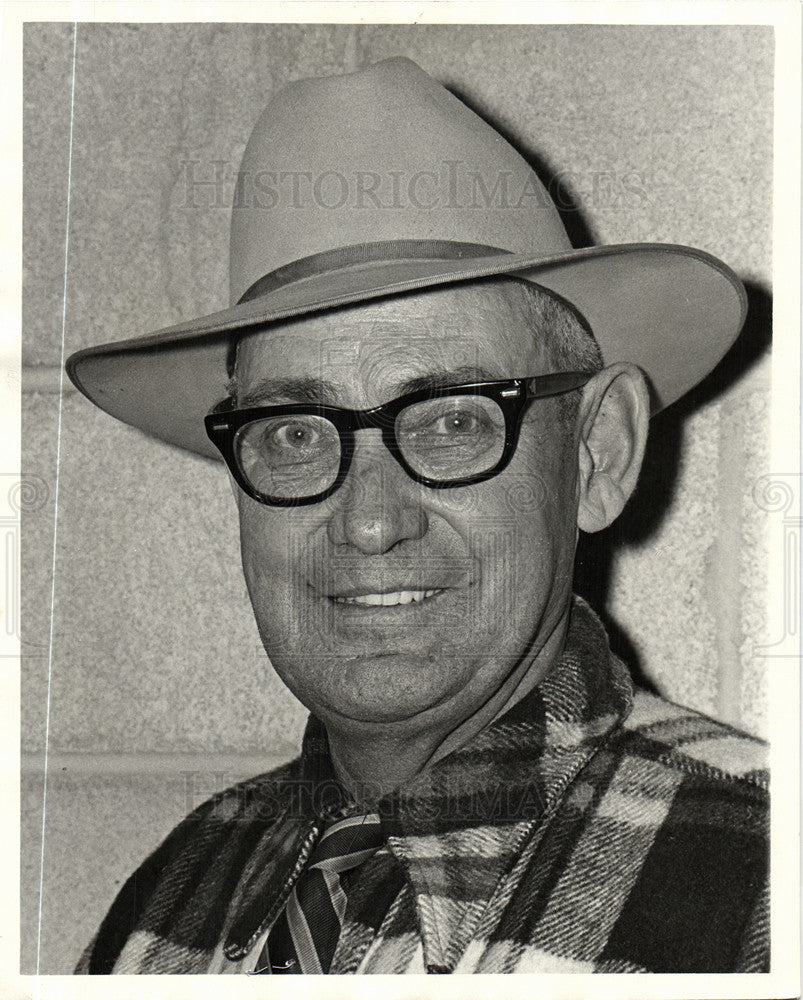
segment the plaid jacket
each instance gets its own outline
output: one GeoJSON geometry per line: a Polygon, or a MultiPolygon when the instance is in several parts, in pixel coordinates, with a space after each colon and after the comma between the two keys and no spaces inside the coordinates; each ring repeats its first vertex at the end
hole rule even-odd
{"type": "MultiPolygon", "coordinates": [[[[330,973],[471,972],[768,972],[768,797],[762,743],[694,712],[633,688],[624,665],[610,653],[603,628],[586,604],[577,599],[562,659],[539,687],[465,747],[446,757],[379,804],[386,846],[359,869],[330,973]],[[379,899],[384,920],[371,920],[379,899]]],[[[76,970],[85,973],[193,973],[250,971],[252,956],[312,850],[326,817],[347,805],[331,771],[324,728],[313,717],[308,726],[300,759],[217,795],[186,818],[126,883],[76,970]]]]}

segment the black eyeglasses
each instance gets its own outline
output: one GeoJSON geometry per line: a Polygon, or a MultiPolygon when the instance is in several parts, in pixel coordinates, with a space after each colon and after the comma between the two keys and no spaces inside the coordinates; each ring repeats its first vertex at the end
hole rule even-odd
{"type": "Polygon", "coordinates": [[[454,488],[484,481],[502,472],[514,453],[525,408],[529,400],[566,393],[583,386],[593,375],[587,372],[560,372],[539,376],[432,388],[410,393],[368,410],[354,410],[328,405],[307,403],[263,406],[240,409],[229,408],[233,400],[224,400],[205,419],[207,434],[221,453],[236,482],[250,497],[264,504],[286,508],[323,502],[343,484],[353,457],[355,431],[371,428],[380,429],[384,444],[411,479],[433,489],[454,488]]]}

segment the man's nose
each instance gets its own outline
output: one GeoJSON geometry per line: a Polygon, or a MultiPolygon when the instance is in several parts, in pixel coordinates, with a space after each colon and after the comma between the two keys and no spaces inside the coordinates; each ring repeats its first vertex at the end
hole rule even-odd
{"type": "Polygon", "coordinates": [[[420,539],[427,532],[428,518],[421,502],[421,486],[409,477],[383,444],[379,432],[371,430],[358,433],[355,437],[355,451],[344,483],[332,498],[334,509],[328,524],[328,539],[334,544],[350,544],[365,555],[378,555],[388,551],[401,541],[420,539]]]}

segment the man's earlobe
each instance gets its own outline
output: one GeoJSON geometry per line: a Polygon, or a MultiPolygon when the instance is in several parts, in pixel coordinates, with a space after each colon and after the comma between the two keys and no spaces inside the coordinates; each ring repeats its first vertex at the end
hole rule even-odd
{"type": "Polygon", "coordinates": [[[640,369],[631,364],[619,363],[605,368],[592,378],[584,389],[580,412],[578,528],[586,532],[596,532],[608,527],[620,513],[635,488],[645,450],[649,421],[649,394],[644,376],[640,369]]]}

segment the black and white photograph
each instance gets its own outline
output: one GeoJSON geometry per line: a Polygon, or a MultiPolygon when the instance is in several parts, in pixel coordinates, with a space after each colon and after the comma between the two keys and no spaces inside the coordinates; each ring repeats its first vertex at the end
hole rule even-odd
{"type": "Polygon", "coordinates": [[[617,974],[609,996],[794,996],[799,986],[798,708],[800,647],[799,240],[779,255],[779,226],[799,218],[799,131],[783,153],[779,52],[800,26],[799,4],[777,4],[763,21],[752,4],[697,4],[697,16],[672,17],[660,4],[629,4],[634,17],[538,19],[537,4],[496,24],[406,4],[395,24],[374,2],[288,19],[258,15],[198,20],[168,4],[164,20],[71,15],[23,21],[21,37],[21,455],[19,475],[5,474],[7,564],[21,575],[16,613],[0,620],[20,652],[19,974],[31,983],[78,976],[535,974],[528,988],[552,996],[554,974],[567,974],[560,996],[594,996],[583,974],[617,974]]]}

